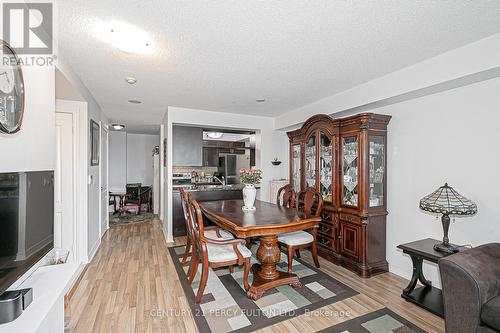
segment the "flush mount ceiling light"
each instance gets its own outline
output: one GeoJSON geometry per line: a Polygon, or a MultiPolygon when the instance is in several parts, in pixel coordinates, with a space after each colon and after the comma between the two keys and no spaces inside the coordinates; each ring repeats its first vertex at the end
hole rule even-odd
{"type": "Polygon", "coordinates": [[[127,53],[137,53],[141,54],[150,53],[153,51],[151,37],[143,30],[133,25],[127,23],[114,21],[116,22],[104,22],[97,24],[96,35],[105,42],[110,44],[127,53]]]}
{"type": "Polygon", "coordinates": [[[256,102],[261,103],[265,102],[267,100],[263,98],[259,99],[256,99],[256,102]]]}
{"type": "Polygon", "coordinates": [[[135,84],[137,81],[138,80],[134,77],[126,77],[125,81],[130,84],[135,84]]]}
{"type": "Polygon", "coordinates": [[[121,130],[125,128],[125,125],[121,124],[113,124],[110,126],[112,126],[114,130],[121,130]]]}
{"type": "Polygon", "coordinates": [[[140,104],[143,102],[139,100],[130,99],[132,100],[128,100],[129,103],[136,104],[140,104]]]}
{"type": "Polygon", "coordinates": [[[221,132],[217,132],[211,131],[213,132],[207,132],[206,135],[210,138],[214,139],[218,139],[222,137],[223,135],[223,133],[221,132]]]}

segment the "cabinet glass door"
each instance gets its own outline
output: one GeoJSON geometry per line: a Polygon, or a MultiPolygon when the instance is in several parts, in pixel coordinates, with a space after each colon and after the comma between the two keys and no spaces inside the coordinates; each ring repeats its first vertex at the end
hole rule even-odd
{"type": "Polygon", "coordinates": [[[383,136],[370,136],[369,139],[369,204],[370,207],[384,206],[384,187],[385,165],[385,145],[383,136]]]}
{"type": "Polygon", "coordinates": [[[358,174],[358,163],[359,157],[358,136],[353,136],[351,137],[346,137],[342,138],[343,173],[342,200],[343,205],[358,206],[358,196],[359,192],[358,185],[359,181],[358,174]]]}
{"type": "Polygon", "coordinates": [[[301,187],[301,148],[300,144],[296,144],[292,146],[292,182],[294,189],[297,193],[300,191],[301,187]]]}
{"type": "Polygon", "coordinates": [[[309,139],[306,144],[305,151],[305,175],[306,187],[311,187],[316,188],[316,134],[313,134],[309,139]]]}
{"type": "Polygon", "coordinates": [[[320,186],[319,190],[325,202],[333,202],[332,187],[333,161],[332,146],[332,142],[331,138],[322,132],[320,132],[320,143],[319,147],[320,151],[319,156],[319,174],[320,186]]]}

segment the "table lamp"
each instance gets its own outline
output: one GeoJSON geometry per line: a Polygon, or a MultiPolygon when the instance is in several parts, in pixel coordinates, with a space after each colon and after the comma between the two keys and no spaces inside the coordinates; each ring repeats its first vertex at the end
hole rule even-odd
{"type": "Polygon", "coordinates": [[[438,188],[437,190],[420,200],[420,209],[431,213],[442,214],[442,218],[441,219],[444,233],[443,242],[434,245],[434,250],[442,252],[451,253],[458,252],[458,247],[449,244],[448,232],[450,223],[450,215],[466,216],[470,216],[477,213],[477,207],[475,203],[456,192],[452,187],[445,183],[445,185],[438,188]]]}

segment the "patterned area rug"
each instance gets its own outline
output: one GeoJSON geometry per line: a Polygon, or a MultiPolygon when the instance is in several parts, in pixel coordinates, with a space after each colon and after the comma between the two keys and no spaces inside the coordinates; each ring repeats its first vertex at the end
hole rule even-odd
{"type": "Polygon", "coordinates": [[[137,215],[129,213],[126,213],[122,216],[119,214],[110,215],[109,222],[110,226],[122,225],[126,224],[139,223],[152,221],[154,217],[154,213],[145,212],[141,212],[141,213],[137,215]]]}
{"type": "Polygon", "coordinates": [[[326,329],[320,331],[317,333],[395,333],[424,333],[426,332],[415,325],[396,314],[387,308],[384,308],[373,312],[350,320],[326,329]]]}
{"type": "MultiPolygon", "coordinates": [[[[293,272],[298,275],[303,286],[297,289],[287,286],[282,286],[268,290],[259,300],[253,301],[247,298],[243,286],[243,266],[234,266],[234,273],[229,273],[228,268],[209,269],[209,276],[204,295],[200,304],[194,304],[194,297],[199,285],[201,270],[201,263],[192,285],[188,285],[186,274],[188,267],[181,264],[184,246],[168,248],[172,257],[183,288],[186,295],[194,318],[200,332],[211,332],[215,333],[232,332],[238,333],[251,332],[305,313],[356,295],[357,292],[305,262],[301,260],[293,259],[293,272]]],[[[282,253],[278,269],[287,272],[287,256],[282,253]]],[[[258,262],[252,256],[252,264],[258,262]]],[[[253,278],[250,272],[249,278],[250,284],[253,278]]],[[[256,251],[257,247],[253,246],[252,253],[256,251]]]]}

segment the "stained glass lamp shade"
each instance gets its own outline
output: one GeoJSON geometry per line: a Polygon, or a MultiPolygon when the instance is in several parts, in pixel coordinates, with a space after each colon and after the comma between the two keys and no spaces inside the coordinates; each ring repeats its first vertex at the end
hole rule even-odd
{"type": "Polygon", "coordinates": [[[449,244],[448,232],[450,221],[450,215],[459,216],[469,216],[477,213],[477,207],[475,203],[456,192],[452,187],[445,183],[445,184],[432,193],[420,200],[420,208],[425,211],[433,213],[442,214],[442,221],[444,233],[443,242],[435,245],[433,249],[440,251],[449,253],[458,251],[455,247],[449,244]]]}

